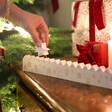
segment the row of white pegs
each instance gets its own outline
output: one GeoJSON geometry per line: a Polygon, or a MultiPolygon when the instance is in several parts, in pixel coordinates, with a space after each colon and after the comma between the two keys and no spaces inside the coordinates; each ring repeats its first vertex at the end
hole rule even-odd
{"type": "Polygon", "coordinates": [[[42,57],[38,57],[27,55],[23,57],[23,70],[29,72],[43,75],[53,77],[62,79],[71,81],[78,82],[91,85],[107,88],[112,89],[112,69],[108,68],[106,68],[103,66],[97,67],[99,66],[95,65],[81,63],[69,61],[57,59],[47,58],[42,57]]]}

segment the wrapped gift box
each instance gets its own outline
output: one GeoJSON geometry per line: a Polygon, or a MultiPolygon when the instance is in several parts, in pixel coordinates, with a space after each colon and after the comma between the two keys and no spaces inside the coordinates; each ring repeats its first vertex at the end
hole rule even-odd
{"type": "MultiPolygon", "coordinates": [[[[79,7],[78,6],[78,11],[79,12],[75,11],[74,7],[76,3],[77,2],[73,2],[72,5],[72,22],[75,19],[76,25],[75,23],[75,27],[72,23],[72,28],[74,29],[74,33],[72,35],[72,52],[74,56],[78,56],[79,54],[78,49],[77,51],[76,44],[84,45],[83,44],[85,40],[88,40],[89,42],[89,4],[88,6],[89,2],[87,1],[81,1],[79,7]],[[77,20],[75,17],[74,19],[74,15],[77,16],[77,20]],[[76,13],[78,14],[75,14],[76,13]]],[[[105,16],[105,21],[106,25],[104,29],[100,30],[99,30],[97,26],[95,24],[95,40],[96,42],[100,42],[107,43],[107,42],[110,38],[112,33],[112,10],[111,12],[112,6],[112,0],[103,0],[103,2],[104,12],[103,12],[105,16]]],[[[75,8],[77,8],[76,6],[75,8]]]]}

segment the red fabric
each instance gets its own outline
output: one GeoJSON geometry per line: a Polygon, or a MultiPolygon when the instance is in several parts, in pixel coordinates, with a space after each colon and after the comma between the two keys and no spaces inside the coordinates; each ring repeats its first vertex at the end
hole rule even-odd
{"type": "MultiPolygon", "coordinates": [[[[90,42],[87,42],[87,44],[83,46],[84,45],[78,45],[78,44],[76,45],[77,49],[79,52],[78,62],[80,63],[82,62],[86,64],[89,63],[93,65],[94,64],[96,64],[100,66],[103,65],[107,67],[108,65],[108,45],[100,42],[95,42],[95,24],[100,31],[101,29],[105,28],[104,10],[103,7],[103,0],[89,0],[89,38],[90,42]]],[[[79,6],[80,3],[78,2],[77,1],[74,7],[74,11],[75,9],[76,15],[74,17],[74,21],[73,25],[76,26],[77,18],[77,17],[79,6]]]]}
{"type": "Polygon", "coordinates": [[[106,67],[108,67],[108,44],[99,42],[89,42],[85,45],[78,45],[77,43],[76,47],[77,45],[77,50],[79,51],[78,62],[81,63],[82,62],[86,64],[89,63],[93,65],[96,64],[99,66],[104,65],[106,67]]]}
{"type": "Polygon", "coordinates": [[[91,41],[95,41],[95,26],[94,17],[93,10],[94,4],[94,0],[90,0],[89,3],[89,40],[91,41]]]}
{"type": "Polygon", "coordinates": [[[52,6],[54,14],[59,8],[59,1],[57,0],[52,0],[51,3],[52,1],[52,6]]]}
{"type": "Polygon", "coordinates": [[[1,96],[0,99],[0,112],[2,112],[1,100],[1,96]]]}
{"type": "Polygon", "coordinates": [[[90,37],[89,35],[90,41],[95,41],[95,23],[99,30],[100,30],[104,28],[105,28],[105,23],[104,19],[105,21],[104,16],[103,1],[101,0],[89,0],[89,33],[90,37]]]}
{"type": "Polygon", "coordinates": [[[105,16],[104,18],[105,14],[105,13],[103,5],[103,0],[96,0],[94,4],[94,17],[95,23],[98,29],[100,30],[104,28],[105,28],[106,24],[105,26],[105,16]]]}
{"type": "Polygon", "coordinates": [[[93,56],[92,57],[91,46],[90,47],[81,45],[76,44],[78,45],[76,45],[79,52],[80,53],[78,59],[78,63],[81,63],[82,62],[86,64],[89,63],[93,64],[91,63],[95,63],[95,60],[93,56]]]}
{"type": "MultiPolygon", "coordinates": [[[[95,41],[95,24],[100,31],[102,29],[105,28],[105,24],[104,11],[103,4],[103,0],[89,0],[89,36],[90,40],[89,38],[90,41],[95,41]]],[[[74,6],[74,18],[72,22],[72,24],[75,28],[76,27],[77,19],[78,12],[80,3],[81,3],[81,1],[77,1],[74,6]]]]}
{"type": "Polygon", "coordinates": [[[75,28],[76,27],[77,21],[78,12],[80,3],[82,1],[77,1],[75,4],[73,10],[74,8],[74,18],[72,22],[72,24],[75,28]]]}
{"type": "Polygon", "coordinates": [[[3,48],[0,48],[0,56],[4,57],[2,58],[5,59],[5,53],[3,48]]]}

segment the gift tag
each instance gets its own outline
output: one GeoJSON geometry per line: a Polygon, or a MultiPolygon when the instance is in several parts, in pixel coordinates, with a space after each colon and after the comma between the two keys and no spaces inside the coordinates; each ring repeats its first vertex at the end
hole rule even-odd
{"type": "Polygon", "coordinates": [[[50,49],[46,47],[46,43],[41,43],[41,47],[36,47],[36,51],[38,54],[38,56],[47,56],[49,54],[48,51],[49,49],[50,51],[50,49]]]}

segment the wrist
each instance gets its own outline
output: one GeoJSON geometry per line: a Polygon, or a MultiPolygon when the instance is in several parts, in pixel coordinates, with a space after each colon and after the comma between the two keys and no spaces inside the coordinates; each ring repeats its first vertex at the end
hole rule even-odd
{"type": "Polygon", "coordinates": [[[24,16],[24,10],[23,10],[13,3],[11,3],[10,10],[9,20],[10,20],[13,24],[18,26],[19,24],[19,27],[22,23],[21,22],[21,18],[25,17],[24,16]]]}

